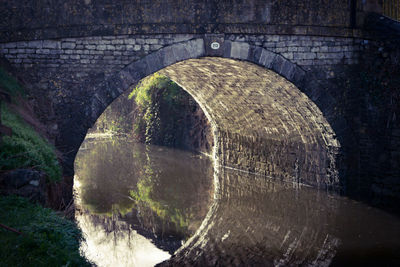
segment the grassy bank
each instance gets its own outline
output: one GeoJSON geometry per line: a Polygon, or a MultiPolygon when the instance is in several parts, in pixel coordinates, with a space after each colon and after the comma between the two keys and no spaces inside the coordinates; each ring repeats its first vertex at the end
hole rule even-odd
{"type": "MultiPolygon", "coordinates": [[[[32,204],[26,199],[14,196],[0,196],[0,267],[11,266],[90,266],[86,259],[79,254],[79,244],[82,238],[82,234],[74,222],[65,219],[52,210],[44,208],[37,204],[32,204]]],[[[44,128],[35,117],[31,107],[26,99],[26,94],[22,85],[0,66],[0,124],[12,130],[12,134],[1,136],[0,149],[0,175],[4,172],[17,169],[33,169],[46,173],[46,183],[53,183],[61,179],[61,168],[55,153],[55,149],[46,138],[38,133],[39,126],[44,128]]]]}
{"type": "MultiPolygon", "coordinates": [[[[19,83],[0,66],[0,91],[9,96],[8,101],[1,101],[0,106],[0,124],[12,129],[12,136],[3,136],[0,146],[0,171],[5,171],[19,168],[36,169],[46,173],[49,181],[58,181],[61,177],[61,169],[57,160],[54,147],[44,138],[37,133],[34,128],[25,121],[20,113],[16,111],[17,107],[23,108],[27,106],[25,91],[19,83]]],[[[26,113],[31,113],[30,110],[26,110],[26,113]]]]}
{"type": "Polygon", "coordinates": [[[0,223],[17,230],[23,234],[18,234],[0,227],[0,266],[91,266],[79,253],[79,243],[82,238],[82,234],[76,227],[74,223],[60,217],[53,211],[31,203],[25,199],[13,196],[0,197],[0,223]]]}
{"type": "Polygon", "coordinates": [[[61,170],[53,147],[42,137],[15,112],[8,107],[6,103],[1,103],[1,120],[2,124],[12,129],[12,136],[4,136],[0,146],[1,150],[0,155],[0,170],[10,170],[20,168],[31,168],[46,172],[49,181],[56,181],[60,180],[61,174],[61,170]]]}

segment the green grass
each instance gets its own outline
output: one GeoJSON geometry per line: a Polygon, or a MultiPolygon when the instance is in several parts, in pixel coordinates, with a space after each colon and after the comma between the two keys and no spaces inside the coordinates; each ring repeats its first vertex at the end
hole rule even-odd
{"type": "Polygon", "coordinates": [[[30,126],[25,122],[15,113],[9,109],[5,103],[1,103],[1,122],[6,126],[12,128],[12,136],[4,136],[3,141],[0,147],[0,170],[8,170],[20,168],[32,168],[40,170],[44,172],[48,175],[49,181],[56,181],[60,180],[61,174],[61,169],[52,146],[43,138],[30,126]]]}
{"type": "Polygon", "coordinates": [[[24,234],[20,235],[0,227],[0,267],[11,266],[90,266],[86,259],[79,254],[79,244],[82,239],[82,234],[74,223],[59,216],[53,211],[29,202],[24,198],[12,196],[0,197],[0,223],[18,230],[24,234]]]}

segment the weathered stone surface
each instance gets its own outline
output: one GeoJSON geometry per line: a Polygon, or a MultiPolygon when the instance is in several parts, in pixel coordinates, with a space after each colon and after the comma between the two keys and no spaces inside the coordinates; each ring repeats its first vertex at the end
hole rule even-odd
{"type": "MultiPolygon", "coordinates": [[[[106,2],[93,1],[87,6],[84,1],[72,0],[67,3],[58,0],[50,2],[33,3],[21,0],[17,0],[10,3],[3,3],[3,17],[0,23],[1,34],[0,42],[7,42],[23,40],[69,38],[79,36],[142,34],[161,34],[165,33],[186,34],[222,33],[226,32],[237,33],[256,33],[301,34],[341,36],[351,36],[355,31],[351,29],[349,24],[351,14],[347,0],[331,1],[327,0],[315,1],[291,1],[287,2],[250,0],[234,2],[228,1],[198,1],[170,0],[162,2],[156,1],[147,1],[145,5],[140,1],[106,2]]],[[[101,39],[109,44],[122,44],[120,39],[110,37],[101,39]]],[[[155,38],[150,38],[141,44],[159,44],[159,40],[155,38]]],[[[179,38],[176,42],[187,41],[187,38],[179,38]]]]}
{"type": "Polygon", "coordinates": [[[212,123],[217,129],[217,146],[220,151],[218,155],[221,165],[269,176],[273,176],[321,187],[338,187],[339,180],[336,172],[330,168],[335,165],[335,152],[331,149],[339,146],[329,125],[315,105],[293,85],[283,78],[271,71],[249,63],[219,58],[205,58],[184,61],[165,68],[161,72],[177,82],[194,97],[209,114],[212,123]],[[300,177],[297,172],[301,173],[300,177]]]}

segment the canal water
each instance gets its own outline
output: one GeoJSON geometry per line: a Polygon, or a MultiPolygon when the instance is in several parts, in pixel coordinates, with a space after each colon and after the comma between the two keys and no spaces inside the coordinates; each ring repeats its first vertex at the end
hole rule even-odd
{"type": "Polygon", "coordinates": [[[75,163],[75,183],[76,219],[87,240],[80,246],[84,255],[98,266],[153,266],[158,263],[167,266],[374,266],[400,266],[400,221],[398,217],[347,198],[301,185],[222,168],[214,169],[211,161],[207,157],[169,148],[136,144],[120,137],[106,140],[84,141],[75,163]]]}

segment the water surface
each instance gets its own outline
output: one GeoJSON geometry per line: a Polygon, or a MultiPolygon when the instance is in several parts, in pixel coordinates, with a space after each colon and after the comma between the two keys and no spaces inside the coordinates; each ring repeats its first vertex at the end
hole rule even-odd
{"type": "Polygon", "coordinates": [[[76,186],[78,209],[76,217],[87,238],[87,242],[81,246],[87,256],[101,266],[150,266],[168,259],[160,265],[192,266],[400,266],[400,221],[398,217],[347,198],[299,184],[222,168],[213,169],[210,161],[191,153],[160,147],[148,146],[132,143],[124,139],[86,142],[79,153],[76,163],[76,186]]]}
{"type": "Polygon", "coordinates": [[[166,259],[190,237],[200,225],[210,205],[212,193],[212,167],[211,162],[206,156],[169,148],[145,145],[131,142],[125,138],[115,138],[111,139],[85,141],[81,147],[75,163],[76,176],[74,181],[75,197],[77,205],[76,219],[86,236],[86,243],[82,244],[82,249],[87,257],[100,266],[151,266],[166,259]]]}

